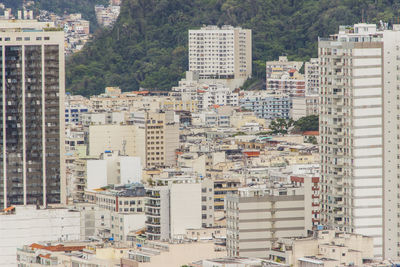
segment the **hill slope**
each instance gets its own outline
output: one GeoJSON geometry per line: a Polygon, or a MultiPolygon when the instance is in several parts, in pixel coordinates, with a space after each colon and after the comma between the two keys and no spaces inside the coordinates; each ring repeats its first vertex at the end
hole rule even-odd
{"type": "Polygon", "coordinates": [[[263,79],[266,60],[276,59],[279,55],[286,54],[292,59],[300,59],[304,60],[317,55],[317,36],[326,36],[337,31],[338,25],[355,23],[361,20],[363,9],[365,20],[369,22],[389,21],[399,15],[400,3],[394,0],[190,0],[123,0],[121,14],[113,29],[105,30],[81,52],[70,58],[67,67],[67,89],[75,93],[86,95],[96,94],[103,91],[105,86],[119,86],[125,90],[136,90],[140,87],[168,90],[176,84],[187,68],[187,29],[199,27],[204,24],[227,24],[253,29],[253,75],[258,79],[263,79]]]}

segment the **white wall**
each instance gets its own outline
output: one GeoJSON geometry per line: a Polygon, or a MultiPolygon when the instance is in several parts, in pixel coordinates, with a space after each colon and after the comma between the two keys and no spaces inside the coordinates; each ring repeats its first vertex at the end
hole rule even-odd
{"type": "Polygon", "coordinates": [[[174,235],[183,235],[186,233],[186,229],[192,228],[195,229],[201,228],[202,219],[201,216],[201,186],[200,182],[195,184],[172,184],[170,191],[170,214],[171,232],[171,236],[174,237],[174,235]]]}
{"type": "Polygon", "coordinates": [[[141,161],[140,157],[127,157],[121,156],[120,159],[120,183],[122,184],[135,183],[140,183],[142,179],[142,172],[141,161]]]}
{"type": "Polygon", "coordinates": [[[107,164],[106,160],[88,160],[87,163],[87,189],[97,189],[108,185],[107,180],[107,164]]]}
{"type": "Polygon", "coordinates": [[[65,241],[76,240],[80,240],[80,212],[71,212],[66,209],[53,209],[37,210],[35,206],[16,206],[16,214],[4,215],[0,215],[0,266],[17,266],[16,259],[16,254],[17,248],[37,242],[44,241],[56,241],[60,240],[65,241]]]}

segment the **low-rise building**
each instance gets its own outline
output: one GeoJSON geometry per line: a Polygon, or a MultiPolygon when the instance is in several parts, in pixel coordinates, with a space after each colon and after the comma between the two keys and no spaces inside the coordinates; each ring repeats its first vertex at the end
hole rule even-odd
{"type": "Polygon", "coordinates": [[[274,94],[270,94],[264,91],[249,91],[244,93],[240,100],[240,107],[245,110],[252,111],[259,118],[267,119],[271,120],[272,119],[281,118],[288,119],[290,116],[290,112],[292,108],[292,100],[289,96],[285,95],[274,94]]]}
{"type": "Polygon", "coordinates": [[[148,240],[159,240],[163,241],[184,239],[187,229],[197,229],[203,227],[212,227],[214,220],[212,200],[212,184],[209,180],[199,181],[190,178],[188,179],[184,178],[180,179],[169,179],[157,180],[156,183],[165,184],[147,188],[146,207],[146,232],[148,240]]]}
{"type": "Polygon", "coordinates": [[[281,238],[274,242],[271,249],[268,253],[271,260],[282,262],[290,266],[299,267],[308,266],[312,267],[321,266],[325,267],[346,266],[365,266],[374,260],[373,247],[373,238],[357,234],[338,232],[334,230],[321,230],[315,232],[311,237],[301,238],[281,238]]]}
{"type": "Polygon", "coordinates": [[[1,264],[7,266],[16,266],[17,262],[16,254],[17,248],[21,247],[26,244],[43,241],[75,241],[80,239],[81,235],[81,227],[80,212],[70,210],[66,208],[53,208],[41,209],[34,206],[17,206],[10,207],[0,212],[0,248],[1,246],[0,254],[1,264]]]}

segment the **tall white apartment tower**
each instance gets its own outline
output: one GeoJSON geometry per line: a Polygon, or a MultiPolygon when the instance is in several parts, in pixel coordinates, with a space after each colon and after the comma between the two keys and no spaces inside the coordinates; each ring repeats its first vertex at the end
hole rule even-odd
{"type": "Polygon", "coordinates": [[[374,237],[374,254],[385,259],[399,258],[400,230],[400,162],[399,152],[400,142],[400,26],[393,25],[393,30],[377,29],[376,25],[363,23],[352,26],[341,26],[338,33],[327,39],[319,38],[320,82],[320,94],[321,176],[322,184],[321,215],[323,224],[348,232],[367,235],[374,237]]]}
{"type": "Polygon", "coordinates": [[[58,30],[51,23],[28,20],[16,20],[14,21],[0,21],[0,71],[0,104],[1,108],[0,125],[0,206],[36,204],[42,205],[63,203],[65,197],[64,132],[64,109],[63,104],[65,78],[64,67],[64,34],[62,30],[58,30]]]}
{"type": "Polygon", "coordinates": [[[198,71],[200,79],[207,80],[212,80],[217,79],[225,82],[232,89],[239,87],[251,76],[252,70],[252,38],[251,30],[247,29],[237,28],[225,25],[220,28],[216,26],[205,26],[197,30],[189,30],[189,71],[198,71]]]}

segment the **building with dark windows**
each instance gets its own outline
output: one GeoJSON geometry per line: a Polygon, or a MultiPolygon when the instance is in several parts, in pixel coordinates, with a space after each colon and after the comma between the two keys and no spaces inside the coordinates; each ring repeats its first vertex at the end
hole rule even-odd
{"type": "Polygon", "coordinates": [[[0,206],[22,205],[33,204],[42,205],[62,203],[65,198],[65,185],[63,150],[64,152],[64,109],[63,105],[64,91],[64,34],[62,30],[58,30],[50,23],[31,20],[0,21],[0,63],[1,67],[0,84],[0,106],[1,110],[0,125],[0,206]]]}

